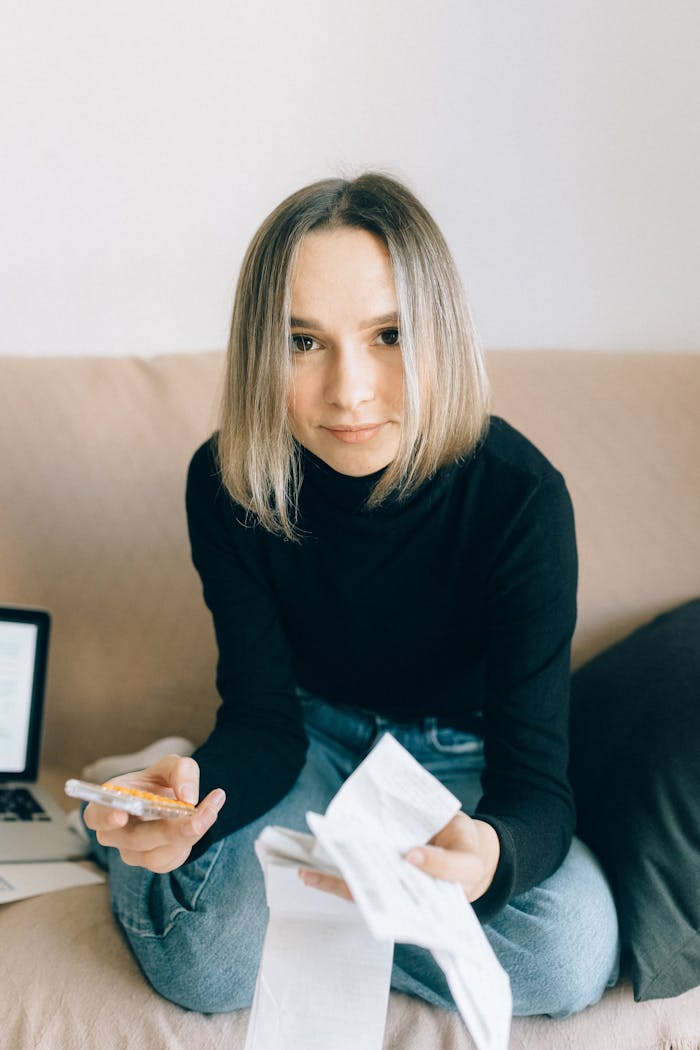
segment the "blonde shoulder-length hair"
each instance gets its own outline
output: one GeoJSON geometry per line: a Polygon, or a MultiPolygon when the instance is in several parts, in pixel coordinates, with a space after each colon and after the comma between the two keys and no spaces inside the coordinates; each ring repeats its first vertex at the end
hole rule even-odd
{"type": "Polygon", "coordinates": [[[483,360],[456,267],[443,235],[425,208],[405,186],[384,174],[370,172],[352,180],[328,179],[306,186],[285,199],[265,220],[253,238],[244,258],[236,289],[216,447],[221,480],[231,497],[268,531],[296,541],[300,536],[295,527],[302,474],[300,459],[288,422],[288,401],[291,382],[290,281],[301,239],[312,230],[347,226],[367,230],[383,240],[390,255],[398,304],[403,376],[402,426],[398,451],[369,496],[367,507],[377,506],[390,497],[403,500],[443,466],[471,454],[485,431],[488,419],[488,384],[483,360]]]}

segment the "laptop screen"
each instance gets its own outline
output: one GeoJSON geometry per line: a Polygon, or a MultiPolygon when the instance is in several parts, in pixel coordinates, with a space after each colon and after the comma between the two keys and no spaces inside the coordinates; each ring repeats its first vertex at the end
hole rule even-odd
{"type": "Polygon", "coordinates": [[[39,611],[0,609],[0,777],[35,775],[38,756],[38,737],[43,701],[43,686],[48,615],[39,611]]]}

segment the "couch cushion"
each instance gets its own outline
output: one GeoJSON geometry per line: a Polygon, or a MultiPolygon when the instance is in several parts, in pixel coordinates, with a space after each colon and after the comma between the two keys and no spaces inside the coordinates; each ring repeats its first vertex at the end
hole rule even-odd
{"type": "Polygon", "coordinates": [[[619,911],[623,944],[637,1000],[677,995],[700,984],[700,647],[700,598],[664,614],[594,659],[574,675],[572,685],[572,740],[571,773],[578,809],[577,833],[598,855],[609,876],[619,911]]]}
{"type": "MultiPolygon", "coordinates": [[[[0,1015],[3,1019],[2,1046],[18,1050],[57,1050],[61,1048],[98,1047],[102,1050],[219,1050],[243,1050],[249,1011],[209,1016],[189,1012],[160,998],[147,984],[110,914],[107,887],[91,885],[0,906],[0,938],[5,956],[12,959],[0,984],[0,1015]]],[[[697,1048],[700,988],[672,1002],[634,1004],[629,983],[607,992],[600,1003],[562,1021],[539,1017],[513,1019],[510,1050],[655,1050],[697,1048]]],[[[473,1044],[458,1015],[396,993],[391,993],[383,1050],[473,1050],[473,1044]]]]}

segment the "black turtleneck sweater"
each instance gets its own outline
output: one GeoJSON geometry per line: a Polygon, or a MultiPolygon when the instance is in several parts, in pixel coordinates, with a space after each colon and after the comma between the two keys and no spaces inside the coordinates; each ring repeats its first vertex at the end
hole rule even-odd
{"type": "Polygon", "coordinates": [[[220,785],[228,799],[214,827],[192,852],[193,859],[212,843],[264,814],[290,790],[303,766],[307,745],[295,684],[332,703],[358,705],[403,723],[431,715],[450,726],[484,734],[485,747],[484,793],[474,816],[493,824],[501,844],[500,860],[492,886],[474,906],[482,921],[488,921],[514,896],[539,883],[558,867],[568,850],[575,820],[567,774],[570,639],[575,625],[577,564],[572,506],[562,477],[536,448],[506,422],[494,417],[485,438],[471,457],[441,470],[404,503],[393,500],[369,512],[363,503],[382,472],[359,478],[341,475],[303,448],[299,527],[307,534],[300,545],[280,538],[251,523],[222,487],[208,441],[194,454],[188,476],[187,509],[193,560],[201,576],[205,600],[212,613],[219,651],[217,685],[222,701],[214,731],[193,757],[200,763],[202,794],[220,785]]]}

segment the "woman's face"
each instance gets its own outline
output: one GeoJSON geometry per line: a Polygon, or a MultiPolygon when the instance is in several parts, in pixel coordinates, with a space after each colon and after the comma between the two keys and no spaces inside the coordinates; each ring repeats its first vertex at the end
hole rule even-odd
{"type": "Polygon", "coordinates": [[[385,467],[396,455],[400,438],[403,374],[397,318],[398,308],[389,253],[381,240],[363,229],[345,227],[309,232],[301,243],[291,284],[292,384],[289,401],[289,416],[292,433],[299,442],[335,470],[346,475],[363,476],[385,467]]]}

